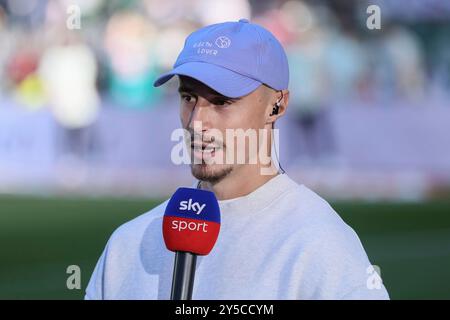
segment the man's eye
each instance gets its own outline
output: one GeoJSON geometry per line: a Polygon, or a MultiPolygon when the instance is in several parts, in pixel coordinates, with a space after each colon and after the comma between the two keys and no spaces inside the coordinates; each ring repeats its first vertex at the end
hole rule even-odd
{"type": "Polygon", "coordinates": [[[181,95],[182,100],[183,100],[187,102],[191,102],[195,99],[190,95],[183,94],[185,95],[181,95]]]}
{"type": "Polygon", "coordinates": [[[216,105],[222,106],[226,106],[232,103],[232,101],[231,100],[222,99],[218,99],[213,101],[213,103],[216,105]]]}

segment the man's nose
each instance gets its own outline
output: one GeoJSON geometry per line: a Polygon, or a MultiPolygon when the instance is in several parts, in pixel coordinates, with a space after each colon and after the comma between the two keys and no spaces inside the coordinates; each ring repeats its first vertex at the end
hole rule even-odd
{"type": "Polygon", "coordinates": [[[190,118],[189,127],[190,129],[194,129],[194,122],[196,122],[198,127],[199,122],[200,124],[201,122],[202,129],[203,131],[208,130],[211,124],[211,117],[212,105],[207,99],[200,97],[199,96],[196,104],[192,111],[190,118]]]}

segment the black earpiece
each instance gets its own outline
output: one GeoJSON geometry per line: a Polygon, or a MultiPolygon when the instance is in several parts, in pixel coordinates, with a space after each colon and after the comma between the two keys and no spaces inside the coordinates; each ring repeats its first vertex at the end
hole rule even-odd
{"type": "Polygon", "coordinates": [[[279,111],[280,103],[280,101],[278,101],[273,108],[273,110],[271,114],[270,115],[270,116],[277,115],[279,111]]]}

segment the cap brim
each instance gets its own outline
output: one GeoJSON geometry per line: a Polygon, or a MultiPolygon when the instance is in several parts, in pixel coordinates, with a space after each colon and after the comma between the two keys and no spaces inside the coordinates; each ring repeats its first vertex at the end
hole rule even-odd
{"type": "Polygon", "coordinates": [[[228,69],[212,64],[201,62],[188,62],[178,66],[171,71],[162,75],[152,84],[157,87],[163,84],[176,75],[182,75],[194,78],[223,95],[232,98],[236,98],[244,96],[250,93],[260,86],[262,83],[256,80],[244,76],[228,69]]]}

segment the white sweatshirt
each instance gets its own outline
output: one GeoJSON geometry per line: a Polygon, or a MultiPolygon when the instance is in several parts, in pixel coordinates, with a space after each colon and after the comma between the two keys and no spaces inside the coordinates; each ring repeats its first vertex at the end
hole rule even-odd
{"type": "MultiPolygon", "coordinates": [[[[219,201],[221,212],[221,227],[219,237],[210,255],[198,257],[192,299],[390,299],[378,275],[370,273],[373,269],[357,235],[338,215],[326,201],[308,188],[293,181],[285,173],[275,177],[248,195],[230,200],[219,201]]],[[[86,290],[85,299],[170,299],[174,254],[166,249],[162,235],[162,219],[167,201],[148,212],[122,225],[111,236],[97,264],[86,290]]]]}

